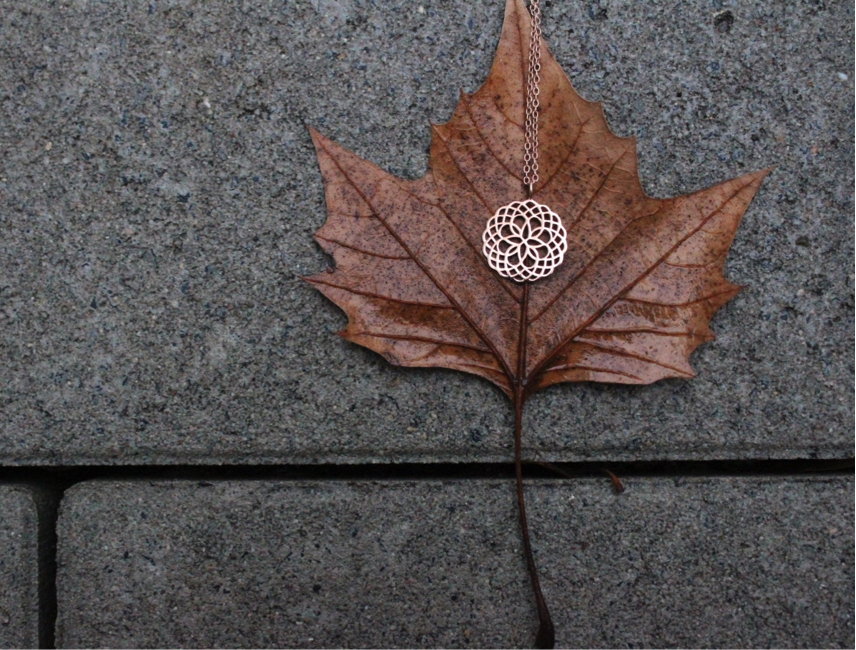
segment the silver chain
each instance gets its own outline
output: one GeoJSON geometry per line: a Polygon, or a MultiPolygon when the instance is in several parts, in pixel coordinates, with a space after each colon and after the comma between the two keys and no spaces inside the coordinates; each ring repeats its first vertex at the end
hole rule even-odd
{"type": "Polygon", "coordinates": [[[538,0],[530,0],[531,28],[529,44],[529,52],[526,97],[525,120],[524,176],[523,181],[530,197],[538,180],[538,114],[540,106],[539,97],[541,61],[541,14],[538,0]]]}

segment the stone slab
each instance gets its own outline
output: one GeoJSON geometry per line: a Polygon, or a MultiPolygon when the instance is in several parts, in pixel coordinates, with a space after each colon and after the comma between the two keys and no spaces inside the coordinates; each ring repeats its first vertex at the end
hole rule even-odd
{"type": "Polygon", "coordinates": [[[39,640],[38,599],[38,517],[35,499],[28,488],[0,484],[0,648],[27,648],[38,647],[39,640]]]}
{"type": "MultiPolygon", "coordinates": [[[[447,371],[399,369],[333,335],[346,322],[342,313],[299,279],[329,263],[310,236],[326,219],[321,182],[306,123],[398,176],[416,178],[426,170],[430,123],[448,120],[461,88],[473,90],[485,79],[500,32],[501,2],[315,0],[284,3],[184,2],[0,2],[0,463],[23,464],[502,461],[511,458],[511,409],[502,394],[481,380],[447,371]]],[[[545,38],[583,96],[603,101],[609,123],[619,135],[637,134],[642,185],[656,197],[682,194],[751,170],[776,165],[744,218],[726,266],[729,279],[749,287],[713,319],[718,341],[702,346],[692,358],[699,377],[644,387],[569,385],[551,388],[531,400],[526,423],[526,447],[554,460],[850,457],[853,444],[853,5],[847,2],[795,3],[693,1],[665,4],[615,0],[544,5],[545,38]]]]}
{"type": "MultiPolygon", "coordinates": [[[[58,647],[531,647],[536,619],[521,551],[512,481],[302,482],[92,482],[75,485],[66,495],[59,520],[58,647]]],[[[527,487],[533,544],[562,647],[854,647],[853,478],[767,478],[626,479],[626,493],[616,496],[607,480],[541,481],[527,487]]]]}

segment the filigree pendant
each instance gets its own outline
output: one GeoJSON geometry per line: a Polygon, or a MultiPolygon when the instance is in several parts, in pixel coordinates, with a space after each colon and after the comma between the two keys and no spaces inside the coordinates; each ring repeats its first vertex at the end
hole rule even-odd
{"type": "Polygon", "coordinates": [[[488,222],[483,235],[483,252],[491,268],[504,277],[519,282],[537,280],[548,276],[562,263],[567,247],[567,234],[560,217],[546,206],[530,199],[525,201],[515,201],[498,209],[488,222]]]}

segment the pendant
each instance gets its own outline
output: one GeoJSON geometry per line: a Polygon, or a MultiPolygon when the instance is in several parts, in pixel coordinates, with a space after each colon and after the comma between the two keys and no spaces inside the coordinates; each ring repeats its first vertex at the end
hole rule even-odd
{"type": "Polygon", "coordinates": [[[488,222],[483,235],[483,252],[491,268],[504,277],[520,282],[537,280],[548,276],[562,263],[567,247],[567,234],[560,217],[546,206],[530,199],[525,201],[515,201],[498,209],[488,222]]]}

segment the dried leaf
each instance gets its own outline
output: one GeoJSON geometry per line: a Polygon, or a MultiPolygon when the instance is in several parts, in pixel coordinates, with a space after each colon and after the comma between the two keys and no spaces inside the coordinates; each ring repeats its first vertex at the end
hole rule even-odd
{"type": "Polygon", "coordinates": [[[348,314],[349,322],[341,336],[377,352],[396,365],[451,368],[485,377],[513,398],[516,385],[526,393],[560,382],[587,381],[645,384],[668,377],[692,378],[689,355],[700,343],[714,338],[708,326],[712,314],[740,290],[723,277],[723,263],[739,221],[767,171],[755,172],[685,196],[663,200],[646,197],[638,180],[635,138],[619,138],[608,129],[600,104],[582,100],[545,46],[542,64],[541,177],[532,197],[560,215],[569,236],[565,262],[552,276],[531,284],[524,316],[522,285],[501,278],[489,268],[481,251],[481,236],[488,218],[501,206],[524,197],[522,178],[524,87],[529,18],[521,1],[508,0],[502,35],[490,74],[478,92],[463,95],[449,123],[432,127],[429,171],[419,180],[407,181],[394,177],[312,131],[325,184],[329,215],[315,239],[336,261],[336,270],[307,279],[348,314]],[[520,354],[525,354],[525,365],[518,370],[520,354]]]}
{"type": "Polygon", "coordinates": [[[740,220],[767,171],[754,172],[679,198],[655,199],[645,195],[638,180],[635,138],[619,138],[608,129],[600,104],[583,100],[542,43],[540,138],[541,178],[531,198],[559,214],[566,230],[568,247],[563,264],[549,278],[520,284],[502,278],[490,269],[481,251],[482,234],[489,218],[502,206],[525,198],[523,181],[525,83],[530,20],[522,0],[507,0],[502,34],[490,74],[477,93],[463,94],[450,121],[432,128],[429,171],[419,180],[407,181],[394,177],[311,130],[326,188],[328,219],[315,238],[335,260],[337,269],[307,279],[347,313],[349,321],[341,336],[379,353],[396,365],[451,368],[481,376],[497,385],[514,401],[517,492],[524,549],[540,619],[537,646],[553,647],[553,626],[538,580],[525,517],[521,463],[522,406],[533,391],[561,382],[586,381],[645,384],[669,377],[692,378],[689,356],[700,343],[714,338],[708,324],[714,312],[740,290],[723,276],[724,259],[740,220]]]}

